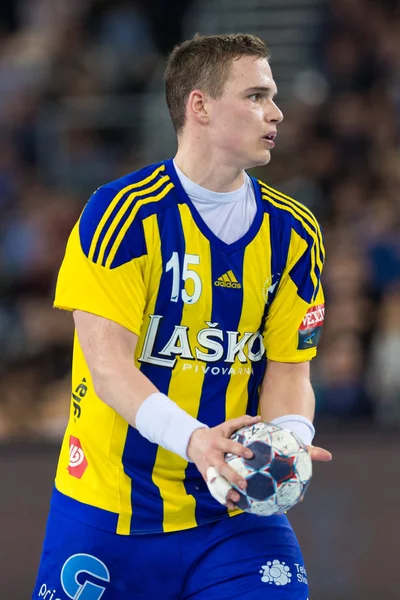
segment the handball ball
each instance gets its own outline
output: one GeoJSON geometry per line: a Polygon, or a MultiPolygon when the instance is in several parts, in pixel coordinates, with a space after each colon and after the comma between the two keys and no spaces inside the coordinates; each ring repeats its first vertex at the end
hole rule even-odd
{"type": "Polygon", "coordinates": [[[232,468],[247,480],[247,490],[241,490],[234,486],[241,499],[235,503],[237,507],[247,512],[261,516],[268,516],[285,512],[295,505],[305,492],[312,475],[312,462],[310,456],[303,443],[291,432],[273,424],[264,422],[259,423],[241,428],[231,436],[231,439],[238,442],[252,450],[253,456],[250,460],[233,454],[226,454],[225,459],[232,468]]]}

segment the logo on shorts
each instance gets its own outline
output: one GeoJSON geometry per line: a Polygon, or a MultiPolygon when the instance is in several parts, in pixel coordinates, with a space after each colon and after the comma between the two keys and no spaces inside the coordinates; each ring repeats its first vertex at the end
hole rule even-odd
{"type": "Polygon", "coordinates": [[[69,464],[67,468],[69,474],[75,477],[80,479],[83,475],[85,471],[88,466],[88,462],[86,458],[82,447],[79,439],[71,435],[70,437],[69,464]]]}
{"type": "Polygon", "coordinates": [[[289,568],[285,562],[277,560],[269,561],[264,565],[263,565],[259,572],[262,574],[261,581],[266,583],[273,584],[280,586],[288,585],[291,581],[292,575],[289,568]]]}
{"type": "Polygon", "coordinates": [[[301,583],[308,585],[307,573],[305,568],[304,566],[299,564],[300,563],[295,563],[295,567],[297,572],[296,574],[297,576],[297,580],[301,583]]]}
{"type": "Polygon", "coordinates": [[[69,599],[76,600],[100,600],[106,588],[103,586],[88,580],[84,581],[84,575],[88,575],[106,583],[110,582],[110,575],[107,567],[101,560],[91,555],[81,553],[73,555],[67,559],[63,566],[60,578],[62,587],[69,599]]]}

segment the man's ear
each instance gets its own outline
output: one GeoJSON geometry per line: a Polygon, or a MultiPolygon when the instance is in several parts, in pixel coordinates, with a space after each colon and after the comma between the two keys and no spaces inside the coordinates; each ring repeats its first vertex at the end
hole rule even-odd
{"type": "Polygon", "coordinates": [[[208,123],[209,119],[207,100],[206,94],[200,90],[196,89],[190,93],[187,104],[187,118],[196,120],[200,124],[204,125],[208,123]]]}

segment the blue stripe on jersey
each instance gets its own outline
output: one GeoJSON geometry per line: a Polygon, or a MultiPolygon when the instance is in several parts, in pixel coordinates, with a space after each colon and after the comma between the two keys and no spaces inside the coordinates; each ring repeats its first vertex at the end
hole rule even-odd
{"type": "MultiPolygon", "coordinates": [[[[211,267],[213,286],[211,322],[225,331],[238,331],[241,316],[243,300],[243,266],[245,248],[227,256],[211,245],[211,267]],[[236,278],[242,285],[241,289],[224,288],[213,284],[229,270],[232,270],[236,278]]],[[[226,394],[230,378],[227,374],[222,375],[222,370],[231,367],[223,359],[217,362],[206,364],[209,368],[204,377],[200,407],[197,418],[211,427],[218,425],[226,420],[226,394]],[[211,372],[214,367],[221,368],[221,374],[216,375],[211,372]]],[[[208,491],[204,494],[204,486],[200,485],[197,494],[197,489],[191,485],[191,481],[198,478],[198,473],[193,464],[189,464],[186,471],[185,487],[188,493],[192,494],[196,500],[195,515],[197,522],[209,521],[215,518],[220,518],[225,509],[213,501],[208,491]]],[[[228,348],[228,342],[226,337],[223,342],[225,358],[228,348]]]]}
{"type": "MultiPolygon", "coordinates": [[[[288,198],[284,198],[280,199],[275,195],[282,196],[282,194],[276,190],[273,190],[274,194],[275,194],[272,198],[274,202],[284,207],[289,206],[298,217],[303,220],[306,221],[309,226],[315,233],[318,240],[319,254],[320,261],[323,265],[324,261],[324,258],[322,246],[320,239],[323,244],[323,238],[322,231],[314,215],[310,214],[307,208],[305,206],[302,211],[302,209],[296,205],[294,201],[288,198]]],[[[272,191],[262,187],[262,192],[268,195],[272,191]]]]}
{"type": "MultiPolygon", "coordinates": [[[[264,202],[265,209],[274,221],[271,225],[270,229],[275,235],[275,230],[282,231],[281,235],[275,241],[271,239],[271,244],[274,243],[278,248],[281,243],[281,236],[290,235],[291,228],[307,243],[308,247],[304,255],[304,261],[301,259],[290,272],[289,274],[298,289],[298,295],[307,302],[311,303],[316,296],[315,291],[314,284],[311,278],[312,269],[311,260],[311,253],[313,253],[315,258],[317,250],[315,241],[311,234],[306,231],[302,223],[293,216],[288,217],[289,213],[282,208],[286,218],[282,219],[280,209],[273,205],[266,199],[264,202]],[[278,224],[283,221],[287,223],[287,230],[283,229],[278,224]]],[[[314,258],[315,267],[314,271],[317,279],[319,282],[321,272],[314,258]]],[[[286,250],[286,256],[281,255],[282,259],[287,260],[287,252],[286,250]]],[[[290,245],[290,236],[286,244],[290,245]]],[[[285,252],[285,246],[281,249],[285,252]]]]}
{"type": "Polygon", "coordinates": [[[310,274],[312,271],[312,267],[310,246],[304,253],[300,260],[298,261],[289,273],[291,278],[298,288],[297,293],[303,300],[310,304],[315,297],[315,289],[313,281],[311,279],[310,274]]]}
{"type": "MultiPolygon", "coordinates": [[[[163,316],[159,329],[153,354],[162,349],[169,339],[176,325],[180,325],[182,317],[183,303],[180,295],[177,302],[171,302],[172,279],[173,271],[166,272],[166,265],[175,251],[179,254],[181,272],[183,272],[183,263],[185,251],[185,240],[177,206],[165,210],[157,216],[161,242],[161,248],[163,268],[158,294],[155,306],[155,314],[163,316]]],[[[163,518],[163,502],[158,487],[153,483],[152,474],[158,448],[157,444],[151,444],[140,435],[134,437],[134,429],[128,436],[126,448],[124,452],[123,463],[131,457],[146,457],[146,468],[133,475],[131,499],[132,505],[131,532],[139,530],[143,531],[143,523],[146,515],[151,509],[153,524],[156,519],[162,528],[163,518]],[[142,507],[143,499],[143,485],[147,490],[151,490],[151,495],[154,499],[154,505],[142,507]],[[138,489],[134,485],[140,481],[138,489]]],[[[172,373],[171,369],[145,363],[140,363],[140,369],[154,384],[162,392],[168,395],[168,390],[172,373]]]]}
{"type": "MultiPolygon", "coordinates": [[[[259,406],[259,387],[262,382],[266,367],[266,356],[264,355],[263,359],[252,364],[252,373],[249,379],[247,388],[248,394],[248,401],[246,410],[246,414],[256,416],[258,412],[259,406]]],[[[254,347],[253,351],[257,352],[258,348],[254,347]]]]}
{"type": "MultiPolygon", "coordinates": [[[[277,218],[273,211],[274,207],[265,202],[265,212],[269,213],[270,217],[270,226],[271,270],[272,279],[271,280],[271,286],[277,282],[280,281],[287,262],[291,236],[291,228],[290,223],[277,218]]],[[[279,283],[268,296],[268,304],[266,303],[260,327],[260,332],[264,331],[265,324],[269,308],[277,293],[279,287],[279,283]]]]}
{"type": "MultiPolygon", "coordinates": [[[[308,248],[304,255],[305,264],[299,269],[302,258],[299,262],[292,270],[289,274],[298,288],[299,295],[307,302],[310,304],[316,295],[314,285],[311,278],[312,269],[311,256],[312,252],[314,256],[314,271],[318,282],[320,281],[321,275],[321,270],[317,263],[317,244],[314,239],[304,228],[300,222],[293,218],[292,221],[292,227],[296,232],[301,237],[307,242],[308,248]],[[303,269],[308,268],[308,272],[303,269]],[[303,295],[299,294],[303,291],[303,295]]],[[[319,246],[319,252],[321,257],[321,249],[319,246]]],[[[323,255],[322,257],[322,265],[323,263],[323,255]]]]}
{"type": "MultiPolygon", "coordinates": [[[[270,223],[271,273],[273,277],[271,281],[271,285],[279,281],[281,277],[286,264],[290,245],[291,229],[286,222],[271,216],[270,223]]],[[[266,355],[262,360],[253,364],[252,374],[250,377],[248,385],[248,399],[247,414],[253,415],[257,414],[259,397],[259,386],[261,385],[266,366],[266,355]]],[[[264,330],[269,307],[274,299],[278,290],[279,283],[268,296],[268,303],[265,307],[259,331],[262,333],[264,330]]],[[[265,210],[268,211],[270,205],[265,203],[265,210]]]]}
{"type": "MultiPolygon", "coordinates": [[[[310,302],[315,298],[318,292],[320,284],[321,270],[317,263],[317,254],[318,252],[321,264],[323,264],[324,260],[323,250],[321,245],[320,238],[322,239],[322,233],[320,228],[315,219],[303,212],[291,202],[277,199],[278,198],[272,197],[273,202],[282,206],[282,211],[287,212],[288,206],[298,216],[298,220],[295,216],[290,216],[291,225],[294,230],[308,243],[309,249],[307,253],[309,257],[312,252],[314,256],[314,270],[318,283],[316,288],[314,289],[310,275],[308,275],[308,281],[305,287],[305,295],[301,296],[305,301],[310,302]],[[305,230],[302,221],[305,221],[310,228],[315,234],[315,238],[305,230]],[[311,287],[313,291],[310,293],[311,287]]],[[[268,191],[263,188],[265,203],[269,206],[268,211],[271,215],[280,213],[280,209],[268,202],[268,191]]],[[[297,286],[301,279],[297,275],[296,280],[292,277],[297,286]]],[[[311,272],[311,260],[309,263],[311,272]]]]}
{"type": "Polygon", "coordinates": [[[315,299],[317,291],[319,287],[321,275],[321,270],[317,263],[317,247],[313,238],[301,227],[296,223],[297,227],[293,227],[298,234],[307,242],[308,247],[303,256],[289,273],[290,276],[298,288],[298,295],[303,298],[306,302],[310,303],[315,299]],[[310,275],[313,271],[311,256],[312,254],[314,257],[314,272],[318,283],[316,289],[310,275]]]}
{"type": "MultiPolygon", "coordinates": [[[[147,251],[146,242],[142,222],[138,219],[135,218],[127,231],[124,238],[119,245],[118,249],[112,262],[111,268],[115,268],[133,259],[144,255],[147,251]]],[[[120,231],[130,214],[128,210],[126,214],[122,219],[111,238],[107,246],[103,259],[102,266],[105,266],[110,252],[117,237],[120,231]]]]}
{"type": "Polygon", "coordinates": [[[158,445],[150,442],[145,438],[134,428],[130,426],[128,428],[122,460],[124,471],[132,480],[131,489],[131,498],[132,512],[130,528],[130,534],[143,533],[143,530],[150,532],[154,529],[154,522],[153,517],[149,518],[149,515],[161,515],[161,525],[162,523],[162,510],[163,503],[158,489],[152,481],[151,476],[158,448],[158,445]]]}
{"type": "MultiPolygon", "coordinates": [[[[173,287],[173,269],[167,271],[166,266],[174,252],[178,253],[180,268],[180,272],[183,273],[184,258],[186,246],[178,207],[174,205],[158,214],[157,218],[161,243],[161,251],[163,268],[154,313],[162,317],[159,326],[152,354],[156,355],[167,343],[175,327],[180,325],[182,318],[183,304],[180,292],[176,301],[170,301],[173,287]]],[[[169,367],[165,368],[142,362],[139,369],[164,393],[167,395],[172,372],[169,367]]]]}

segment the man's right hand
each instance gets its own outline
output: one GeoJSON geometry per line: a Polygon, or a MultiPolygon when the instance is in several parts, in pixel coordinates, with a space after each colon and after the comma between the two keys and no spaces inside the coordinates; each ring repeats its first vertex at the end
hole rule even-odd
{"type": "MultiPolygon", "coordinates": [[[[225,460],[224,454],[230,453],[247,458],[251,458],[254,454],[241,444],[230,439],[231,435],[239,429],[245,426],[253,425],[261,420],[260,416],[253,417],[247,415],[229,420],[213,428],[201,428],[194,431],[189,441],[187,452],[188,457],[196,466],[206,482],[208,484],[207,472],[210,467],[214,467],[218,474],[222,476],[230,485],[234,484],[239,488],[244,490],[247,485],[246,480],[230,467],[225,460]]],[[[235,502],[239,502],[240,496],[234,489],[230,489],[227,495],[226,505],[231,509],[235,508],[235,502]]]]}

